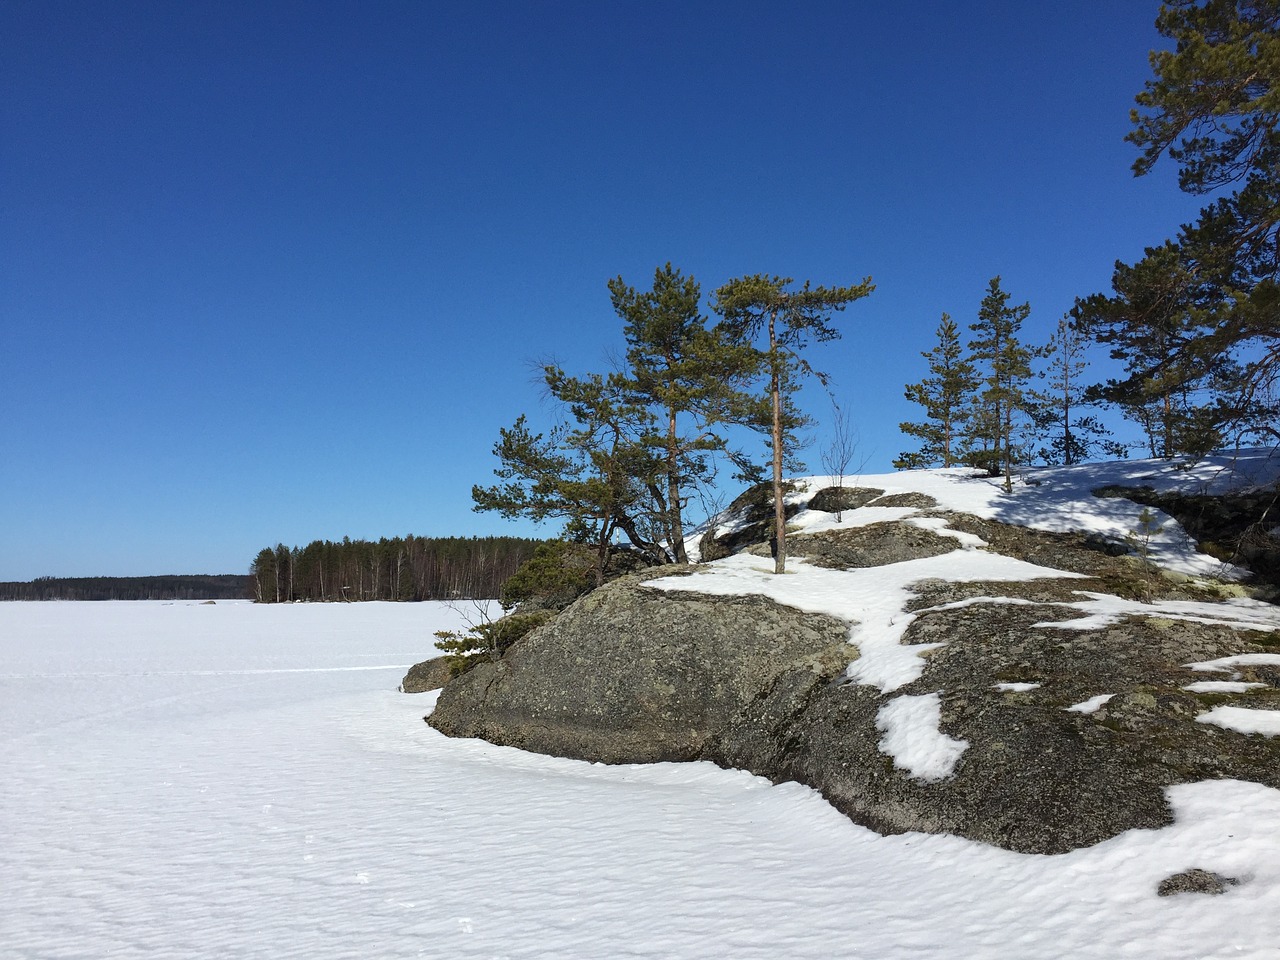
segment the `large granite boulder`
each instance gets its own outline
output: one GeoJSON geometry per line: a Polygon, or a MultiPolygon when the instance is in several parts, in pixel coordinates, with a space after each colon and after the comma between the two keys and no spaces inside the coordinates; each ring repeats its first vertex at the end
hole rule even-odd
{"type": "Polygon", "coordinates": [[[427,692],[442,688],[451,678],[452,672],[448,657],[440,656],[414,665],[409,669],[400,686],[401,692],[413,694],[427,692]]]}
{"type": "MultiPolygon", "coordinates": [[[[613,763],[700,759],[727,737],[748,706],[784,688],[820,686],[841,675],[854,653],[845,641],[848,626],[831,617],[804,613],[758,597],[722,598],[668,593],[644,587],[644,574],[625,577],[597,590],[515,645],[500,661],[479,664],[447,685],[428,722],[452,736],[478,737],[539,752],[613,763]]],[[[669,567],[648,573],[648,577],[671,572],[669,567]]]]}
{"type": "MultiPolygon", "coordinates": [[[[500,660],[482,664],[447,684],[428,723],[451,736],[473,736],[549,754],[613,763],[702,759],[813,787],[853,820],[884,832],[948,832],[1023,852],[1056,853],[1095,843],[1131,828],[1162,826],[1170,821],[1165,787],[1208,778],[1239,778],[1280,788],[1280,737],[1245,734],[1202,721],[1207,708],[1226,702],[1280,710],[1280,670],[1265,657],[1238,668],[1237,679],[1253,684],[1246,693],[1198,692],[1188,686],[1207,677],[1185,665],[1240,654],[1275,653],[1276,633],[1144,613],[1140,599],[1207,599],[1188,585],[1149,579],[1141,564],[1094,549],[1082,536],[1036,532],[940,511],[935,518],[1003,553],[1065,572],[1005,583],[923,578],[912,585],[903,644],[931,644],[916,678],[890,690],[853,681],[845,671],[859,658],[850,623],[751,596],[717,597],[698,592],[698,574],[671,581],[670,566],[629,576],[597,590],[515,644],[500,660]],[[943,772],[914,770],[889,744],[888,712],[922,706],[935,711],[935,731],[956,755],[943,772]],[[1079,629],[1081,590],[1126,603],[1124,615],[1079,629]]],[[[890,523],[794,538],[795,553],[829,569],[865,571],[868,565],[931,557],[962,544],[939,526],[890,523]]]]}
{"type": "MultiPolygon", "coordinates": [[[[721,522],[711,524],[699,541],[699,555],[702,561],[710,561],[723,558],[757,544],[769,544],[775,517],[772,483],[760,483],[750,488],[734,500],[720,516],[721,522]]],[[[785,495],[795,488],[789,483],[784,485],[784,512],[787,519],[799,512],[800,506],[795,503],[785,503],[785,495]]]]}

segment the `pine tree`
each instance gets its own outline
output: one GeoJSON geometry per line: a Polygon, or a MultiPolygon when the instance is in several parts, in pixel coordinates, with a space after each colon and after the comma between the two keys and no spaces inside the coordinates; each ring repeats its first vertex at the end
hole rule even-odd
{"type": "Polygon", "coordinates": [[[1012,465],[1024,455],[1015,441],[1015,431],[1027,413],[1029,402],[1027,388],[1032,375],[1031,362],[1036,352],[1019,342],[1018,334],[1030,311],[1029,303],[1009,307],[1010,294],[1002,290],[998,276],[990,281],[988,290],[979,307],[978,321],[969,327],[977,335],[968,345],[974,361],[985,366],[984,386],[970,421],[971,461],[987,470],[994,477],[1003,472],[1005,491],[1012,492],[1012,465]]]}
{"type": "Polygon", "coordinates": [[[813,287],[807,280],[799,290],[788,290],[793,279],[759,274],[730,280],[716,291],[712,306],[723,318],[724,329],[734,343],[751,344],[763,336],[765,346],[757,348],[768,383],[767,393],[770,409],[769,432],[771,450],[775,541],[775,573],[785,573],[786,536],[782,478],[788,421],[795,421],[794,408],[788,408],[788,400],[797,388],[800,376],[814,374],[825,384],[827,378],[804,361],[800,353],[810,341],[825,342],[839,338],[840,332],[831,325],[832,314],[844,310],[848,304],[869,295],[874,289],[869,276],[859,284],[843,287],[813,287]]]}
{"type": "Polygon", "coordinates": [[[1097,448],[1111,456],[1122,457],[1128,454],[1126,448],[1110,439],[1111,433],[1095,415],[1080,412],[1086,405],[1084,398],[1086,387],[1083,380],[1086,363],[1084,354],[1087,340],[1071,323],[1069,317],[1063,317],[1041,355],[1049,359],[1046,389],[1031,391],[1032,411],[1038,435],[1048,442],[1038,450],[1038,457],[1049,465],[1070,465],[1086,461],[1097,448]]]}
{"type": "Polygon", "coordinates": [[[654,564],[670,562],[670,556],[659,542],[662,527],[651,520],[661,512],[649,497],[661,480],[663,463],[643,438],[654,431],[652,415],[636,398],[624,376],[573,378],[552,364],[543,369],[548,393],[563,405],[569,417],[548,436],[532,433],[523,414],[512,428],[501,430],[494,452],[502,465],[494,472],[503,483],[490,487],[473,486],[472,495],[476,511],[496,511],[507,517],[524,517],[538,522],[553,518],[565,521],[564,538],[593,544],[597,554],[596,578],[602,583],[609,566],[615,536],[622,534],[654,564]]]}
{"type": "Polygon", "coordinates": [[[896,469],[910,469],[939,465],[950,467],[961,461],[964,453],[963,439],[978,382],[973,363],[964,356],[957,326],[945,312],[936,331],[938,342],[934,348],[920,354],[928,363],[929,376],[917,383],[906,385],[905,398],[924,407],[925,420],[918,422],[903,422],[898,425],[904,434],[918,438],[922,442],[919,451],[902,453],[894,463],[896,469]]]}
{"type": "MultiPolygon", "coordinates": [[[[1147,250],[1143,259],[1131,267],[1117,263],[1114,298],[1091,298],[1093,308],[1110,299],[1118,306],[1117,322],[1152,322],[1140,313],[1125,310],[1134,303],[1130,270],[1157,301],[1162,290],[1174,298],[1175,314],[1189,320],[1186,332],[1174,331],[1164,361],[1151,364],[1151,372],[1175,383],[1158,395],[1163,452],[1209,444],[1224,433],[1263,435],[1279,440],[1277,388],[1280,383],[1280,325],[1275,320],[1280,299],[1280,43],[1280,2],[1268,0],[1170,0],[1162,5],[1155,26],[1174,46],[1150,54],[1153,77],[1138,96],[1128,140],[1143,151],[1132,167],[1137,176],[1147,175],[1165,154],[1178,165],[1180,188],[1195,196],[1217,195],[1193,223],[1182,227],[1174,240],[1147,250]],[[1166,399],[1189,372],[1212,388],[1213,400],[1192,403],[1186,423],[1191,435],[1180,443],[1171,428],[1173,411],[1166,399]]],[[[1124,398],[1116,402],[1137,409],[1145,408],[1132,383],[1122,382],[1124,398]]]]}
{"type": "Polygon", "coordinates": [[[684,513],[691,490],[713,474],[712,454],[726,451],[725,440],[717,428],[743,419],[744,387],[754,371],[755,359],[750,351],[726,339],[721,331],[709,330],[700,311],[700,288],[694,277],[686,277],[669,263],[656,270],[652,290],[640,293],[618,277],[608,283],[615,312],[625,321],[624,334],[627,344],[624,388],[633,392],[635,403],[649,408],[655,417],[651,430],[639,430],[639,438],[661,461],[660,478],[648,488],[657,512],[656,520],[676,562],[686,563],[684,513]]]}
{"type": "Polygon", "coordinates": [[[1217,444],[1217,434],[1200,429],[1206,414],[1216,404],[1209,391],[1215,372],[1224,370],[1224,358],[1207,356],[1197,345],[1212,335],[1208,314],[1197,305],[1202,295],[1197,278],[1187,268],[1177,247],[1168,241],[1161,248],[1148,248],[1143,260],[1132,266],[1117,262],[1113,276],[1113,296],[1097,295],[1078,301],[1072,311],[1076,327],[1110,349],[1110,357],[1123,363],[1126,375],[1091,387],[1088,398],[1117,406],[1144,426],[1149,438],[1152,456],[1171,458],[1183,453],[1201,454],[1217,444]]]}

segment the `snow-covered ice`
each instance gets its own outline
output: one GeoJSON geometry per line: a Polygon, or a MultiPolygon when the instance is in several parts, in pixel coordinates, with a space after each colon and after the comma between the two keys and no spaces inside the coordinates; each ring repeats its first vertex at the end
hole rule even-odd
{"type": "Polygon", "coordinates": [[[869,960],[1200,958],[1275,959],[1280,941],[1280,792],[1244,782],[1208,782],[1171,790],[1178,823],[1161,831],[1132,831],[1098,846],[1055,857],[1018,855],[945,835],[880,837],[849,822],[808,789],[698,764],[611,767],[537,756],[480,742],[444,738],[421,721],[431,698],[395,692],[404,667],[430,652],[432,631],[458,625],[458,615],[431,604],[294,605],[115,603],[0,604],[0,862],[7,884],[0,916],[0,954],[7,958],[602,958],[865,958],[869,960]],[[1159,880],[1195,866],[1244,881],[1222,896],[1156,897],[1159,880]]]}

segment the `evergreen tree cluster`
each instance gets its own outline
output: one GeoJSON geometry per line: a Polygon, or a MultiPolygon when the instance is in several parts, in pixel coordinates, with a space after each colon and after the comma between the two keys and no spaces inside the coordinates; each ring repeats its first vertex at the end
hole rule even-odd
{"type": "Polygon", "coordinates": [[[1177,164],[1180,187],[1188,194],[1213,198],[1193,222],[1131,264],[1116,261],[1110,294],[1096,294],[1078,302],[1072,313],[1077,328],[1110,348],[1111,356],[1124,364],[1124,374],[1096,386],[1091,395],[1120,409],[1143,429],[1152,457],[1201,453],[1224,443],[1253,438],[1280,440],[1278,384],[1280,367],[1280,1],[1267,0],[1172,0],[1161,6],[1155,25],[1174,47],[1151,53],[1152,78],[1138,96],[1128,140],[1142,151],[1132,168],[1137,176],[1147,175],[1164,155],[1177,164]]]}
{"type": "Polygon", "coordinates": [[[1038,458],[1048,463],[1075,463],[1099,450],[1111,456],[1119,452],[1091,407],[1108,406],[1139,426],[1151,457],[1198,456],[1226,444],[1280,438],[1280,0],[1171,0],[1161,6],[1155,26],[1174,46],[1150,54],[1153,75],[1137,98],[1128,140],[1142,150],[1132,169],[1145,176],[1166,156],[1176,164],[1183,191],[1210,199],[1197,218],[1132,264],[1116,261],[1111,291],[1079,299],[1040,354],[1052,358],[1045,388],[1032,388],[1029,362],[1039,354],[1016,341],[1027,307],[1010,308],[993,280],[965,356],[954,324],[944,315],[936,347],[924,354],[930,375],[905,389],[908,398],[924,407],[924,420],[900,425],[921,444],[894,462],[899,468],[968,463],[1008,477],[1013,463],[1038,458]],[[1085,345],[1101,344],[1123,372],[1100,383],[1083,383],[1085,345]]]}
{"type": "MultiPolygon", "coordinates": [[[[870,279],[845,287],[794,286],[791,278],[756,275],[732,279],[714,292],[709,303],[721,319],[713,325],[700,311],[700,284],[669,264],[657,269],[650,290],[637,290],[618,277],[608,283],[613,309],[623,323],[625,358],[612,373],[571,376],[554,364],[542,368],[547,394],[559,404],[565,416],[549,433],[534,433],[524,415],[501,433],[496,446],[498,485],[473,487],[474,509],[540,521],[561,520],[565,539],[593,546],[596,583],[605,577],[619,540],[653,564],[687,561],[684,544],[688,506],[711,487],[722,464],[732,465],[739,479],[759,482],[765,470],[729,440],[734,427],[751,429],[767,437],[775,490],[780,490],[783,465],[797,447],[796,430],[807,422],[794,405],[794,393],[806,374],[825,380],[801,355],[807,344],[838,338],[831,316],[872,291],[870,279]]],[[[777,570],[785,564],[785,526],[778,520],[777,570]]]]}
{"type": "Polygon", "coordinates": [[[113,600],[217,600],[243,599],[250,595],[251,579],[243,575],[158,575],[143,577],[106,577],[72,578],[40,577],[30,582],[0,582],[0,601],[58,600],[98,601],[113,600]]]}
{"type": "Polygon", "coordinates": [[[1113,456],[1124,454],[1095,415],[1081,413],[1086,388],[1080,381],[1084,365],[1082,336],[1064,318],[1047,344],[1032,346],[1022,340],[1022,326],[1030,314],[1030,304],[1010,305],[1011,295],[1002,289],[1000,277],[992,278],[970,330],[974,336],[963,344],[957,324],[945,313],[936,331],[937,345],[921,354],[928,364],[928,377],[905,387],[905,397],[924,408],[924,420],[899,424],[903,433],[920,441],[919,449],[902,453],[893,463],[898,469],[966,465],[984,469],[992,476],[1003,475],[1006,489],[1011,489],[1013,468],[1034,458],[1053,465],[1079,463],[1098,449],[1113,456]],[[1047,369],[1034,370],[1036,360],[1047,361],[1047,369]],[[1047,378],[1047,389],[1033,386],[1047,378]]]}
{"type": "Polygon", "coordinates": [[[497,598],[505,581],[533,554],[541,540],[514,537],[428,538],[411,536],[370,540],[314,541],[306,546],[289,548],[282,544],[261,550],[252,563],[247,585],[252,599],[264,603],[299,601],[411,601],[497,598]]]}

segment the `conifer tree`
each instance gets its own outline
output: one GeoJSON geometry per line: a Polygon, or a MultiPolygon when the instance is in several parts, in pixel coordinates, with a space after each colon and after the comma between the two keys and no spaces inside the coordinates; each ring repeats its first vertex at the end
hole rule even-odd
{"type": "Polygon", "coordinates": [[[840,333],[831,323],[833,313],[845,310],[848,304],[869,295],[874,289],[870,276],[858,284],[845,287],[812,287],[808,280],[800,289],[789,289],[793,279],[759,274],[730,280],[715,292],[712,306],[723,319],[723,328],[734,342],[753,345],[762,336],[764,345],[756,348],[768,381],[767,394],[770,408],[769,431],[772,461],[776,574],[785,572],[786,548],[785,510],[782,478],[789,413],[788,401],[802,375],[815,374],[825,386],[826,377],[805,362],[800,353],[810,341],[825,342],[839,338],[840,333]]]}
{"type": "Polygon", "coordinates": [[[938,465],[950,467],[961,461],[964,454],[963,441],[978,382],[973,363],[964,356],[957,324],[944,312],[936,332],[937,342],[934,348],[920,354],[928,363],[929,376],[917,383],[906,385],[905,398],[924,407],[925,420],[918,422],[903,422],[898,425],[904,434],[918,438],[921,442],[920,450],[901,453],[893,465],[898,469],[911,469],[938,465]]]}
{"type": "Polygon", "coordinates": [[[1152,375],[1175,384],[1156,398],[1158,419],[1163,417],[1161,445],[1166,454],[1213,442],[1223,431],[1279,438],[1277,388],[1280,384],[1280,326],[1275,319],[1280,289],[1280,4],[1273,0],[1169,0],[1161,6],[1155,26],[1174,45],[1150,54],[1153,75],[1137,98],[1128,139],[1142,151],[1132,168],[1137,176],[1147,175],[1166,154],[1178,167],[1180,188],[1193,195],[1215,197],[1193,223],[1182,227],[1173,240],[1147,250],[1142,260],[1131,266],[1117,262],[1113,297],[1089,298],[1090,309],[1100,309],[1109,298],[1116,308],[1112,320],[1153,326],[1152,318],[1132,309],[1136,285],[1146,291],[1137,300],[1156,301],[1171,296],[1186,330],[1173,329],[1165,357],[1117,384],[1124,394],[1115,401],[1134,410],[1149,411],[1136,388],[1152,375]],[[1174,397],[1188,373],[1212,388],[1215,399],[1191,404],[1186,422],[1190,434],[1184,443],[1176,439],[1174,397]]]}
{"type": "Polygon", "coordinates": [[[263,548],[257,555],[252,564],[250,570],[253,584],[255,600],[260,603],[275,602],[279,599],[277,591],[277,566],[276,551],[271,548],[263,548]]]}
{"type": "Polygon", "coordinates": [[[638,522],[647,488],[656,482],[659,465],[637,436],[648,428],[647,412],[633,404],[622,378],[593,375],[583,379],[570,377],[551,364],[543,369],[548,391],[567,408],[570,419],[548,436],[532,433],[523,414],[511,429],[503,429],[493,451],[501,463],[494,473],[503,483],[490,487],[473,486],[472,495],[476,511],[496,511],[507,517],[526,517],[538,522],[551,518],[565,521],[565,537],[594,543],[597,555],[596,580],[603,583],[616,534],[623,534],[654,563],[668,562],[670,557],[638,522]]]}
{"type": "Polygon", "coordinates": [[[743,421],[748,402],[743,392],[757,362],[752,351],[727,339],[722,331],[708,329],[700,310],[700,284],[668,264],[656,270],[652,290],[641,292],[626,284],[620,276],[608,282],[614,309],[623,320],[627,351],[623,386],[634,394],[635,404],[649,408],[656,418],[639,425],[638,440],[660,460],[659,476],[648,487],[659,527],[676,562],[687,563],[683,514],[692,487],[712,474],[711,454],[726,451],[725,439],[718,429],[724,424],[743,421]]]}
{"type": "Polygon", "coordinates": [[[1145,258],[1134,265],[1115,264],[1112,296],[1095,295],[1078,301],[1072,311],[1076,327],[1110,349],[1110,357],[1124,364],[1125,375],[1091,387],[1088,398],[1116,406],[1143,425],[1149,439],[1152,456],[1171,458],[1183,453],[1201,454],[1217,444],[1217,433],[1201,429],[1214,402],[1208,391],[1216,372],[1230,368],[1223,357],[1209,357],[1196,345],[1212,335],[1208,314],[1197,306],[1199,282],[1182,261],[1182,255],[1175,245],[1167,241],[1161,248],[1147,248],[1145,258]]]}
{"type": "Polygon", "coordinates": [[[1018,338],[1021,326],[1030,313],[1029,303],[1009,306],[1010,294],[1002,290],[998,276],[990,281],[988,290],[979,307],[978,321],[969,327],[977,335],[968,345],[974,361],[986,368],[978,403],[970,422],[971,462],[983,467],[994,477],[1003,472],[1006,492],[1012,491],[1012,465],[1023,456],[1015,441],[1015,433],[1029,406],[1027,388],[1032,375],[1031,362],[1036,352],[1022,344],[1018,338]]]}
{"type": "Polygon", "coordinates": [[[1110,432],[1095,415],[1080,412],[1086,405],[1084,398],[1086,387],[1083,380],[1086,363],[1084,353],[1087,340],[1071,323],[1068,317],[1063,317],[1041,355],[1049,359],[1046,388],[1031,392],[1032,412],[1038,434],[1048,442],[1038,450],[1038,457],[1049,465],[1070,465],[1086,461],[1096,448],[1111,456],[1124,457],[1127,452],[1124,447],[1110,439],[1110,432]]]}

